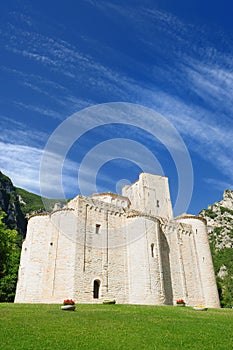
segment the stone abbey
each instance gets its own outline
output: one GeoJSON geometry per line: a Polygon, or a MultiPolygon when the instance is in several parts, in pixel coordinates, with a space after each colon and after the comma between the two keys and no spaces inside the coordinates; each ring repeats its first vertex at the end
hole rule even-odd
{"type": "Polygon", "coordinates": [[[23,244],[15,301],[19,303],[60,303],[67,298],[71,298],[80,303],[102,303],[104,299],[115,299],[117,303],[160,305],[164,304],[173,305],[177,299],[184,299],[187,305],[205,305],[209,307],[219,307],[219,300],[205,221],[202,217],[185,214],[177,218],[173,218],[168,181],[166,177],[142,173],[138,181],[131,185],[123,187],[122,196],[111,193],[95,194],[89,197],[78,196],[69,202],[65,208],[52,212],[32,216],[29,220],[26,238],[23,244]]]}

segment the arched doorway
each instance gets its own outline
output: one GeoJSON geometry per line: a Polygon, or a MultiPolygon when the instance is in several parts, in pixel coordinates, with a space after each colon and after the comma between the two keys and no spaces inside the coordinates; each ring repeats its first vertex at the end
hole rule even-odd
{"type": "Polygon", "coordinates": [[[94,280],[93,293],[93,298],[98,299],[99,297],[100,281],[101,280],[94,280]]]}

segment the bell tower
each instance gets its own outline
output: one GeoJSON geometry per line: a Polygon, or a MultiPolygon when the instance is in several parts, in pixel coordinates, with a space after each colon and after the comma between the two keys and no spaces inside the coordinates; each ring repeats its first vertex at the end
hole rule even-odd
{"type": "Polygon", "coordinates": [[[168,178],[166,177],[145,173],[141,173],[138,181],[131,185],[123,187],[122,192],[123,196],[128,197],[131,203],[131,208],[142,212],[148,215],[164,217],[168,219],[172,219],[173,215],[168,182],[168,178]]]}

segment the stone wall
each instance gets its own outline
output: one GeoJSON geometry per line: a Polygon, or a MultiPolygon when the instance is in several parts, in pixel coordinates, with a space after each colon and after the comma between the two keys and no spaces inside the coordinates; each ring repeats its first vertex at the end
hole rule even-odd
{"type": "Polygon", "coordinates": [[[23,244],[22,249],[17,288],[15,302],[27,302],[31,303],[44,302],[56,302],[65,296],[69,297],[73,297],[74,271],[74,266],[75,246],[72,240],[72,236],[76,229],[76,220],[74,220],[74,214],[69,210],[64,210],[55,212],[51,215],[45,215],[35,216],[30,219],[28,224],[27,237],[23,244]]]}
{"type": "Polygon", "coordinates": [[[129,299],[129,303],[136,304],[164,304],[164,295],[163,286],[161,278],[161,261],[158,237],[158,220],[152,220],[143,216],[139,216],[128,219],[127,226],[127,247],[128,269],[129,299]]]}
{"type": "Polygon", "coordinates": [[[184,252],[184,260],[185,266],[189,266],[188,271],[185,275],[186,281],[188,287],[190,301],[188,302],[192,305],[193,304],[201,303],[209,307],[220,307],[219,300],[211,253],[210,250],[208,238],[206,223],[204,218],[188,215],[177,218],[177,222],[187,224],[191,227],[189,239],[184,239],[184,246],[183,251],[186,251],[186,255],[184,252]]]}
{"type": "Polygon", "coordinates": [[[127,271],[126,248],[126,223],[125,225],[126,216],[124,210],[107,203],[79,198],[78,208],[79,234],[80,239],[77,243],[76,259],[75,288],[75,298],[81,302],[97,302],[98,300],[93,299],[94,280],[99,281],[100,286],[99,293],[99,302],[107,298],[117,297],[122,302],[126,302],[128,296],[127,287],[127,271]]]}

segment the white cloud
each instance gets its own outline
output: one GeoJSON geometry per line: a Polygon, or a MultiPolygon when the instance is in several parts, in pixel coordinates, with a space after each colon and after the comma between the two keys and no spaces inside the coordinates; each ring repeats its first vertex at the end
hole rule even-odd
{"type": "Polygon", "coordinates": [[[188,66],[184,67],[187,74],[189,87],[206,102],[211,106],[209,107],[214,106],[219,113],[231,110],[233,110],[232,93],[233,95],[233,78],[232,67],[228,68],[224,65],[224,61],[221,56],[217,59],[222,62],[220,67],[218,62],[214,65],[204,64],[202,63],[194,62],[188,66]]]}
{"type": "Polygon", "coordinates": [[[16,102],[16,101],[13,103],[21,108],[34,112],[38,113],[38,114],[50,117],[54,119],[63,120],[64,118],[64,116],[60,113],[50,108],[43,107],[39,106],[31,105],[20,102],[16,102]]]}
{"type": "MultiPolygon", "coordinates": [[[[187,104],[168,95],[163,95],[164,104],[162,108],[168,120],[172,122],[183,137],[189,149],[196,153],[205,161],[209,162],[232,181],[233,181],[233,174],[232,170],[233,166],[232,151],[233,144],[232,133],[232,128],[227,125],[225,126],[217,119],[215,119],[213,113],[205,109],[195,105],[188,106],[187,104]]],[[[155,98],[155,103],[156,101],[157,95],[155,98]]]]}
{"type": "Polygon", "coordinates": [[[215,188],[219,191],[223,191],[222,192],[227,189],[229,189],[233,190],[233,183],[225,182],[227,181],[222,181],[217,179],[208,178],[204,180],[206,181],[205,182],[212,185],[215,188]]]}
{"type": "Polygon", "coordinates": [[[24,104],[21,102],[16,102],[16,104],[21,105],[21,107],[34,111],[38,112],[42,111],[44,115],[52,116],[60,120],[67,116],[67,114],[76,112],[76,111],[91,105],[96,104],[89,99],[85,99],[77,98],[70,89],[63,85],[59,82],[50,80],[46,78],[39,75],[24,72],[14,69],[3,66],[0,66],[0,70],[4,71],[5,73],[9,74],[11,79],[15,79],[21,85],[42,95],[42,97],[46,96],[51,102],[55,102],[62,110],[59,116],[57,111],[52,111],[47,108],[43,108],[36,106],[24,104]],[[72,103],[72,109],[70,106],[72,103]]]}
{"type": "MultiPolygon", "coordinates": [[[[5,175],[9,176],[16,187],[20,187],[34,193],[40,194],[41,183],[40,182],[40,168],[41,158],[43,154],[43,149],[23,145],[0,142],[0,169],[5,175]]],[[[76,171],[78,164],[68,159],[66,159],[65,165],[61,179],[64,185],[64,192],[77,192],[77,176],[76,171]]],[[[48,176],[46,185],[47,197],[60,198],[56,196],[57,193],[53,183],[57,183],[57,177],[60,174],[55,174],[48,169],[48,176]]],[[[57,157],[54,153],[52,156],[54,162],[58,161],[57,157]]]]}
{"type": "Polygon", "coordinates": [[[0,136],[0,141],[4,143],[17,144],[24,146],[36,147],[47,141],[48,135],[45,133],[41,131],[33,129],[29,129],[27,125],[23,123],[16,120],[12,120],[12,118],[6,117],[1,115],[0,118],[0,125],[2,132],[0,136]]]}
{"type": "Polygon", "coordinates": [[[2,172],[11,178],[15,186],[23,188],[30,191],[38,193],[39,185],[39,167],[41,154],[41,150],[34,147],[25,146],[14,144],[0,142],[0,167],[2,172]]]}

